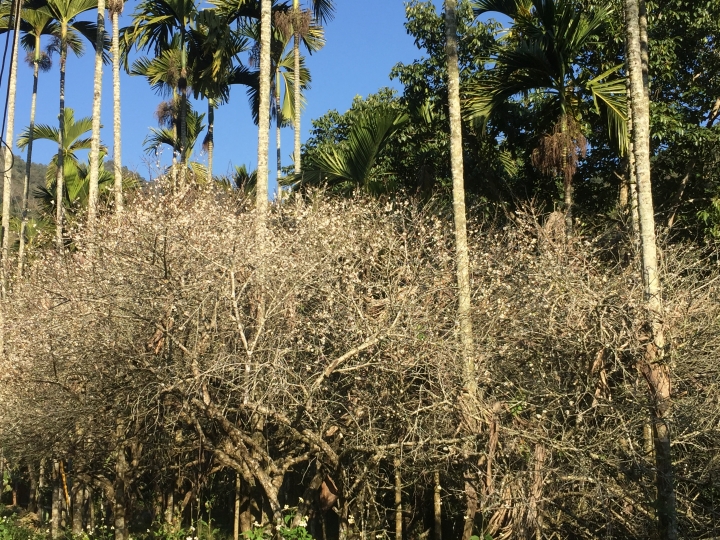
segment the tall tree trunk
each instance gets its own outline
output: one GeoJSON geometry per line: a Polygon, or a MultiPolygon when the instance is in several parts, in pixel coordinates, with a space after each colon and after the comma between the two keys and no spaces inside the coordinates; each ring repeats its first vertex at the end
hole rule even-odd
{"type": "Polygon", "coordinates": [[[81,535],[83,531],[83,520],[85,500],[86,496],[84,486],[80,486],[76,485],[72,491],[72,531],[73,535],[81,535]]]}
{"type": "Polygon", "coordinates": [[[22,2],[17,0],[14,5],[15,11],[12,15],[13,33],[13,44],[11,56],[10,71],[8,86],[7,118],[4,153],[4,170],[2,214],[2,248],[1,289],[0,293],[4,299],[6,294],[9,265],[10,215],[11,211],[10,206],[12,195],[12,169],[13,155],[12,150],[14,135],[15,103],[16,99],[18,58],[18,53],[20,38],[19,32],[21,19],[20,15],[22,2]]]}
{"type": "Polygon", "coordinates": [[[51,537],[56,540],[60,535],[60,524],[62,508],[62,501],[63,499],[60,474],[60,464],[58,460],[53,460],[52,468],[52,490],[51,513],[51,537]]]}
{"type": "Polygon", "coordinates": [[[239,540],[240,530],[241,524],[240,520],[241,516],[241,478],[240,473],[236,471],[234,498],[233,540],[239,540]]]}
{"type": "Polygon", "coordinates": [[[280,71],[276,67],[275,78],[275,87],[274,96],[276,112],[276,163],[277,170],[276,174],[278,183],[278,196],[280,192],[280,180],[282,175],[281,168],[282,170],[281,143],[281,127],[283,119],[282,117],[280,95],[280,71]]]}
{"type": "Polygon", "coordinates": [[[669,369],[663,358],[665,346],[663,323],[663,310],[657,260],[654,214],[651,188],[650,163],[649,100],[647,62],[647,35],[643,28],[646,23],[646,13],[644,0],[625,0],[626,22],[628,41],[627,53],[630,83],[630,99],[633,122],[632,134],[636,169],[644,298],[648,315],[647,325],[651,333],[651,339],[639,363],[640,369],[648,384],[652,400],[651,411],[654,435],[658,524],[660,537],[669,540],[678,539],[678,528],[669,424],[671,412],[671,385],[669,369]]]}
{"type": "Polygon", "coordinates": [[[64,250],[63,237],[63,230],[64,210],[63,206],[64,196],[64,155],[65,133],[64,135],[65,123],[64,115],[65,107],[65,76],[67,53],[67,24],[63,22],[61,31],[60,64],[60,93],[59,98],[60,102],[59,125],[59,147],[57,159],[56,188],[56,232],[55,236],[57,251],[62,254],[64,250]]]}
{"type": "Polygon", "coordinates": [[[33,64],[33,91],[31,101],[30,119],[25,172],[23,182],[23,188],[21,218],[21,226],[19,236],[18,267],[17,272],[19,278],[24,273],[25,248],[25,236],[27,231],[28,217],[29,191],[29,184],[32,159],[33,143],[36,109],[38,83],[41,52],[40,36],[38,35],[35,40],[35,46],[33,64]]]}
{"type": "Polygon", "coordinates": [[[442,540],[442,512],[441,493],[440,474],[437,470],[434,474],[434,493],[433,497],[434,517],[434,540],[442,540]]]}
{"type": "Polygon", "coordinates": [[[261,0],[260,42],[259,85],[258,157],[256,194],[257,228],[258,238],[262,241],[265,234],[268,204],[268,168],[270,105],[269,98],[270,94],[271,68],[271,0],[261,0]]]}
{"type": "Polygon", "coordinates": [[[208,157],[208,165],[207,178],[208,182],[212,182],[213,175],[214,143],[214,110],[215,112],[214,100],[208,98],[208,135],[207,139],[208,157]]]}
{"type": "Polygon", "coordinates": [[[459,84],[457,25],[456,14],[457,0],[445,0],[445,20],[449,110],[451,170],[453,181],[453,207],[455,230],[458,295],[458,317],[462,351],[464,392],[469,398],[469,403],[474,403],[477,396],[477,381],[471,312],[471,298],[469,256],[467,239],[463,160],[459,84]]]}
{"type": "MultiPolygon", "coordinates": [[[[300,45],[301,35],[299,29],[295,27],[293,48],[294,62],[294,157],[294,171],[297,175],[302,172],[301,155],[301,98],[300,75],[300,45]]],[[[293,8],[295,20],[295,26],[299,25],[300,11],[299,0],[293,0],[293,8]]]]}
{"type": "Polygon", "coordinates": [[[114,493],[113,510],[113,517],[115,532],[115,540],[128,540],[128,535],[126,517],[127,503],[126,496],[127,486],[128,464],[125,455],[125,445],[121,443],[118,448],[117,453],[115,469],[116,474],[113,489],[114,493]]]}
{"type": "Polygon", "coordinates": [[[124,205],[123,198],[123,191],[121,135],[120,64],[119,37],[119,17],[123,8],[124,0],[115,0],[111,6],[110,16],[112,23],[113,90],[113,150],[114,182],[114,191],[115,213],[122,213],[124,205]]]}
{"type": "Polygon", "coordinates": [[[402,480],[400,467],[401,463],[399,459],[394,459],[395,475],[395,489],[394,493],[395,497],[394,499],[395,505],[395,540],[402,540],[403,534],[403,524],[402,501],[402,480]]]}
{"type": "Polygon", "coordinates": [[[186,160],[187,148],[187,56],[185,42],[186,44],[186,37],[185,20],[182,21],[183,26],[181,30],[181,71],[178,86],[181,99],[179,120],[180,136],[180,174],[179,180],[180,184],[184,189],[187,170],[186,160]]]}
{"type": "Polygon", "coordinates": [[[101,106],[103,65],[104,40],[105,0],[98,0],[97,11],[97,32],[93,92],[91,149],[89,158],[90,164],[90,172],[88,202],[88,229],[93,230],[96,222],[98,210],[99,188],[100,135],[101,106]]]}

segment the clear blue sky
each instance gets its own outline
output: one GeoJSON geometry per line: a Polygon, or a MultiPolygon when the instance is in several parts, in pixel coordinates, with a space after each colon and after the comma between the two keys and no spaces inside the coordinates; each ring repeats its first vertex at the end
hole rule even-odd
{"type": "MultiPolygon", "coordinates": [[[[302,116],[302,139],[307,138],[311,121],[331,109],[347,111],[355,95],[367,96],[384,86],[399,86],[388,78],[390,70],[397,62],[410,62],[422,55],[404,29],[405,9],[402,0],[367,0],[363,2],[348,2],[341,0],[336,3],[336,17],[326,26],[326,47],[307,60],[313,80],[311,89],[307,94],[308,104],[302,116]]],[[[218,174],[230,171],[233,165],[246,164],[251,171],[257,165],[257,130],[250,117],[247,97],[244,88],[235,88],[228,103],[216,112],[215,139],[216,143],[214,173],[218,174]]],[[[143,152],[143,142],[150,127],[157,126],[153,114],[161,98],[154,94],[144,79],[122,73],[122,106],[123,164],[147,177],[156,160],[143,152]]],[[[67,67],[66,106],[74,108],[77,118],[91,115],[93,52],[89,45],[83,58],[69,57],[67,67]]],[[[59,75],[57,54],[51,72],[41,74],[36,122],[57,125],[59,75]]],[[[33,71],[23,62],[20,68],[15,135],[28,124],[33,71]]],[[[102,141],[112,148],[112,78],[110,66],[106,66],[103,87],[102,116],[102,141]]],[[[47,163],[57,150],[51,142],[39,141],[34,145],[33,162],[47,163]]],[[[283,162],[289,164],[293,141],[292,129],[286,128],[282,132],[283,162]]],[[[270,145],[271,178],[275,177],[275,137],[272,129],[270,145]]],[[[122,24],[129,24],[135,1],[126,3],[122,24]]],[[[207,158],[197,147],[194,159],[205,162],[207,158]]],[[[207,105],[203,102],[197,104],[198,110],[205,112],[207,105]]],[[[167,164],[170,152],[166,150],[163,160],[167,164]]],[[[6,82],[2,81],[1,94],[5,94],[6,82]]]]}

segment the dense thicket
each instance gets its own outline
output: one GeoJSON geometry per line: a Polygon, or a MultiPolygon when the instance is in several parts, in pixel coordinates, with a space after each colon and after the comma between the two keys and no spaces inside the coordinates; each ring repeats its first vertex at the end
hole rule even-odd
{"type": "MultiPolygon", "coordinates": [[[[0,415],[4,452],[19,472],[32,476],[63,462],[67,485],[91,487],[122,506],[134,535],[144,531],[153,515],[162,522],[162,498],[173,523],[198,517],[190,509],[211,480],[220,485],[233,469],[241,478],[243,524],[271,519],[288,504],[309,515],[319,537],[321,515],[328,538],[375,535],[394,527],[393,496],[395,474],[402,478],[402,523],[409,538],[433,527],[433,473],[441,473],[443,530],[449,539],[462,537],[464,512],[475,500],[474,531],[498,538],[524,538],[555,531],[563,537],[649,538],[654,527],[652,443],[649,432],[646,383],[635,365],[645,342],[642,292],[631,247],[619,254],[622,243],[565,239],[560,216],[541,225],[530,209],[517,213],[503,229],[474,219],[470,226],[474,326],[481,358],[484,413],[472,427],[461,407],[462,375],[454,311],[456,300],[449,208],[437,199],[426,203],[311,197],[272,207],[268,222],[270,240],[261,250],[256,242],[253,209],[230,193],[190,190],[183,196],[141,195],[120,219],[108,218],[92,237],[77,231],[75,252],[64,257],[48,252],[37,260],[23,282],[17,283],[5,317],[22,324],[6,325],[0,415]],[[314,490],[333,494],[318,500],[314,490]]],[[[720,316],[715,258],[670,245],[663,251],[663,275],[675,399],[673,420],[679,515],[684,538],[702,538],[717,522],[719,391],[717,362],[720,316]]],[[[89,521],[82,503],[71,502],[73,519],[89,521]]],[[[229,496],[215,504],[230,513],[229,496]]]]}

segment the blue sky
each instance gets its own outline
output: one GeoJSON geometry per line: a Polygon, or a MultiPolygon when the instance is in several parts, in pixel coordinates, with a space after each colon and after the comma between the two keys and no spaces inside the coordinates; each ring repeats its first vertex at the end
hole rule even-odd
{"type": "MultiPolygon", "coordinates": [[[[347,111],[355,95],[367,96],[384,86],[399,87],[389,79],[389,71],[397,62],[410,62],[422,55],[404,29],[405,9],[402,0],[367,0],[363,2],[348,2],[340,0],[337,4],[335,19],[326,26],[326,47],[307,60],[313,80],[311,89],[307,94],[308,103],[302,117],[302,139],[307,138],[311,121],[331,109],[347,111]]],[[[161,98],[154,94],[144,79],[121,74],[123,155],[123,164],[146,177],[157,174],[157,160],[143,152],[143,142],[150,128],[157,126],[153,114],[161,98]]],[[[229,103],[216,111],[214,173],[220,174],[231,170],[233,165],[246,164],[251,171],[257,165],[257,129],[251,121],[245,89],[233,89],[229,103]]],[[[90,115],[92,98],[93,52],[89,45],[83,58],[69,57],[67,67],[66,106],[74,108],[76,118],[90,115]]],[[[59,74],[57,55],[52,71],[40,75],[37,123],[57,124],[59,74]]],[[[20,69],[15,133],[28,125],[32,82],[32,69],[22,62],[20,69]]],[[[112,148],[112,78],[110,66],[106,66],[103,84],[102,119],[102,141],[112,148]]],[[[33,162],[47,163],[57,149],[49,141],[37,141],[33,154],[33,162]]],[[[293,140],[292,129],[286,128],[282,131],[283,163],[290,163],[293,140]]],[[[274,128],[271,132],[270,149],[271,178],[275,177],[274,128]]],[[[128,24],[136,1],[128,1],[121,24],[128,24]]],[[[207,158],[197,147],[194,159],[205,162],[207,158]]],[[[207,106],[203,101],[197,104],[198,110],[205,111],[207,106]]],[[[170,154],[167,150],[161,160],[167,162],[170,154]]],[[[6,81],[0,91],[4,94],[6,81]]]]}

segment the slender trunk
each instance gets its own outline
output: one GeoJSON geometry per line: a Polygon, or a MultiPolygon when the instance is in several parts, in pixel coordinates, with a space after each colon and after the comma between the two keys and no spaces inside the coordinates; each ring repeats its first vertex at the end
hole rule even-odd
{"type": "Polygon", "coordinates": [[[470,482],[466,480],[465,483],[465,490],[467,506],[464,522],[462,540],[470,540],[473,532],[475,516],[476,516],[478,508],[478,499],[476,491],[470,482]]]}
{"type": "Polygon", "coordinates": [[[33,513],[37,513],[38,505],[38,478],[34,463],[32,461],[28,464],[29,490],[29,497],[28,512],[33,513]]]}
{"type": "Polygon", "coordinates": [[[436,471],[434,474],[434,493],[433,497],[434,517],[434,540],[442,540],[442,515],[441,494],[440,473],[436,471]]]}
{"type": "MultiPolygon", "coordinates": [[[[300,73],[300,43],[301,37],[300,32],[296,30],[294,34],[294,43],[293,47],[294,61],[294,156],[294,171],[297,175],[302,172],[301,159],[301,104],[300,73]]],[[[293,0],[293,9],[297,20],[300,17],[299,0],[293,0]]]]}
{"type": "Polygon", "coordinates": [[[93,94],[91,147],[89,159],[90,163],[90,172],[88,202],[88,228],[92,231],[95,226],[98,210],[99,188],[100,142],[100,130],[101,110],[104,38],[105,0],[98,0],[97,11],[97,33],[94,75],[93,94]]]}
{"type": "Polygon", "coordinates": [[[64,115],[65,107],[65,76],[67,53],[67,25],[63,23],[62,30],[60,60],[60,90],[59,137],[60,139],[57,160],[56,187],[56,234],[55,236],[57,251],[62,254],[64,250],[63,237],[63,230],[64,210],[63,206],[64,198],[64,155],[65,133],[64,135],[65,123],[64,115]]]}
{"type": "Polygon", "coordinates": [[[46,502],[44,496],[43,496],[45,484],[45,459],[41,459],[39,467],[38,482],[38,492],[37,499],[38,503],[37,512],[37,519],[40,524],[43,524],[45,521],[45,516],[44,507],[46,502]]]}
{"type": "Polygon", "coordinates": [[[60,535],[60,523],[62,507],[62,491],[60,473],[60,464],[58,460],[53,460],[52,481],[53,484],[52,489],[51,516],[51,537],[56,540],[60,535]]]}
{"type": "Polygon", "coordinates": [[[214,150],[214,102],[212,99],[208,99],[208,140],[207,144],[208,150],[208,162],[207,181],[212,183],[212,178],[214,150]]]}
{"type": "Polygon", "coordinates": [[[72,531],[73,535],[81,535],[83,531],[83,519],[85,499],[85,492],[84,487],[79,486],[75,486],[72,493],[72,531]]]}
{"type": "Polygon", "coordinates": [[[678,528],[669,424],[671,412],[671,385],[669,369],[663,357],[665,347],[663,323],[663,310],[657,260],[654,214],[651,189],[650,160],[649,103],[647,55],[646,14],[644,0],[625,0],[628,47],[627,52],[631,90],[630,95],[633,118],[633,138],[638,195],[638,202],[644,295],[648,316],[648,325],[652,338],[638,365],[648,384],[652,400],[651,410],[655,452],[658,528],[661,539],[672,540],[678,539],[678,528]]]}
{"type": "Polygon", "coordinates": [[[29,131],[27,150],[25,175],[23,181],[23,188],[21,222],[19,237],[18,265],[17,272],[18,277],[22,276],[24,271],[25,249],[26,244],[25,239],[28,221],[29,189],[29,183],[32,160],[33,143],[38,85],[39,73],[40,51],[40,37],[38,34],[35,41],[35,54],[33,64],[33,91],[31,101],[31,105],[29,131]]]}
{"type": "Polygon", "coordinates": [[[113,6],[113,10],[110,14],[112,24],[113,88],[113,150],[114,182],[114,191],[115,213],[121,213],[124,207],[122,181],[121,123],[120,72],[119,29],[119,18],[124,2],[120,1],[113,6]]]}
{"type": "Polygon", "coordinates": [[[572,177],[568,171],[568,154],[569,150],[566,135],[568,128],[566,115],[563,114],[561,121],[561,132],[563,144],[561,163],[561,174],[563,175],[564,187],[565,230],[566,237],[571,238],[573,235],[573,192],[572,177]]]}
{"type": "Polygon", "coordinates": [[[120,444],[118,448],[115,468],[116,472],[114,486],[113,516],[115,532],[115,540],[127,540],[128,536],[126,517],[126,499],[128,464],[125,455],[125,449],[123,444],[120,444]]]}
{"type": "Polygon", "coordinates": [[[18,51],[20,39],[19,32],[21,19],[20,15],[22,2],[18,0],[14,3],[15,11],[12,18],[13,28],[13,44],[10,67],[10,75],[8,85],[7,120],[4,151],[4,170],[2,217],[2,248],[1,289],[0,293],[4,299],[6,294],[9,265],[10,215],[11,211],[10,206],[12,195],[11,191],[12,185],[12,169],[13,155],[12,150],[14,135],[15,106],[17,85],[18,51]]]}
{"type": "MultiPolygon", "coordinates": [[[[631,92],[629,76],[626,80],[628,120],[627,119],[628,132],[630,136],[628,147],[628,183],[630,202],[629,200],[631,225],[633,236],[633,241],[638,245],[640,236],[638,209],[637,184],[635,165],[635,154],[632,134],[633,130],[632,105],[630,101],[631,92]]],[[[625,46],[627,51],[629,43],[627,33],[625,39],[625,46]]],[[[626,54],[626,68],[627,70],[629,61],[626,54]]]]}
{"type": "Polygon", "coordinates": [[[181,72],[178,87],[181,95],[180,118],[180,162],[181,166],[180,173],[180,184],[184,189],[187,169],[186,163],[187,145],[187,75],[185,39],[185,25],[183,20],[183,26],[181,30],[181,72]]]}
{"type": "Polygon", "coordinates": [[[173,525],[174,521],[174,486],[170,486],[166,492],[165,507],[165,523],[169,525],[173,525]]]}
{"type": "Polygon", "coordinates": [[[281,164],[282,160],[281,155],[281,127],[283,119],[282,117],[280,95],[280,74],[279,69],[276,69],[275,78],[275,90],[274,94],[276,114],[276,152],[278,191],[278,195],[280,192],[280,180],[282,175],[281,170],[282,166],[281,164]]]}
{"type": "Polygon", "coordinates": [[[235,484],[234,501],[234,508],[233,531],[233,540],[239,540],[240,530],[241,523],[240,522],[241,513],[240,509],[241,505],[241,477],[239,472],[236,472],[235,484]]]}
{"type": "Polygon", "coordinates": [[[462,143],[459,81],[456,8],[458,0],[445,0],[446,53],[447,57],[450,136],[451,169],[453,181],[453,207],[455,230],[458,294],[458,315],[462,352],[464,392],[469,396],[469,403],[473,403],[477,395],[477,378],[475,364],[473,334],[471,315],[471,298],[469,256],[467,238],[462,143]]]}
{"type": "Polygon", "coordinates": [[[256,191],[257,231],[258,238],[261,244],[265,234],[268,204],[268,162],[269,140],[269,105],[271,70],[270,46],[271,42],[271,0],[261,0],[260,45],[259,109],[257,179],[256,191]]]}
{"type": "Polygon", "coordinates": [[[395,491],[394,493],[395,497],[394,501],[395,503],[395,540],[402,540],[403,532],[402,496],[402,483],[400,467],[400,460],[396,459],[394,462],[395,472],[395,491]]]}

